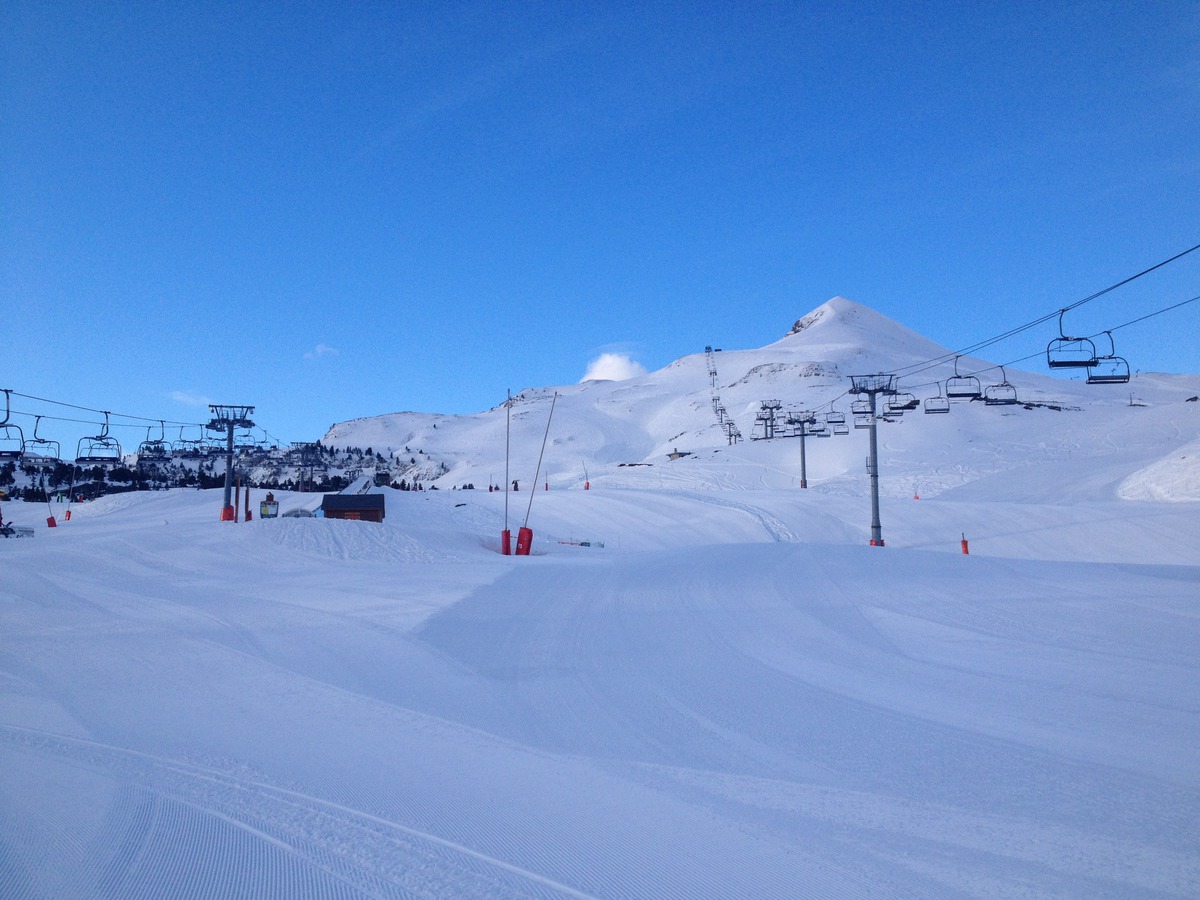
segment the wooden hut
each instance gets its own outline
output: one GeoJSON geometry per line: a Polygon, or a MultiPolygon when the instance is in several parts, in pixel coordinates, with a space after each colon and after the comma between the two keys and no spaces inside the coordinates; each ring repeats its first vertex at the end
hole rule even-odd
{"type": "Polygon", "coordinates": [[[383,494],[360,494],[346,495],[326,495],[323,499],[321,508],[325,518],[382,522],[385,514],[385,498],[383,494]]]}

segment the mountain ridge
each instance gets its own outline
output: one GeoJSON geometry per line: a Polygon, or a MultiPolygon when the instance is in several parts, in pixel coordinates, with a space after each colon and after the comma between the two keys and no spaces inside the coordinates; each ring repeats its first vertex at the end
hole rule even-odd
{"type": "MultiPolygon", "coordinates": [[[[714,472],[709,481],[742,488],[791,482],[798,457],[799,440],[767,437],[760,415],[765,401],[778,401],[780,417],[801,410],[852,416],[849,376],[882,372],[916,373],[898,383],[920,401],[942,394],[945,380],[956,373],[954,352],[864,305],[836,296],[798,319],[783,337],[760,348],[703,351],[682,356],[660,369],[620,381],[593,380],[571,385],[526,388],[513,395],[510,417],[503,402],[477,414],[394,413],[337,423],[323,438],[325,445],[421,450],[443,465],[446,473],[435,482],[444,488],[463,483],[496,484],[505,467],[506,446],[523,469],[531,469],[544,436],[548,439],[539,481],[565,486],[630,481],[629,465],[663,465],[674,450],[686,452],[693,468],[718,454],[748,457],[741,472],[714,472]],[[743,440],[731,444],[726,420],[734,423],[743,440]],[[552,398],[555,412],[546,432],[552,398]]],[[[924,415],[920,408],[880,423],[881,465],[932,493],[1017,466],[1013,448],[1031,448],[1048,459],[1072,453],[1082,458],[1105,453],[1104,433],[1119,428],[1144,428],[1161,449],[1200,438],[1194,417],[1172,407],[1200,389],[1200,376],[1135,376],[1128,386],[1097,386],[997,365],[977,357],[958,357],[959,374],[977,373],[982,387],[1003,382],[1015,387],[1017,404],[992,407],[981,402],[954,402],[949,415],[924,415]],[[1134,393],[1145,406],[1131,406],[1134,393]]],[[[850,428],[848,434],[806,441],[808,479],[825,490],[862,477],[866,433],[850,428]]],[[[1176,484],[1191,484],[1189,462],[1176,484]]]]}

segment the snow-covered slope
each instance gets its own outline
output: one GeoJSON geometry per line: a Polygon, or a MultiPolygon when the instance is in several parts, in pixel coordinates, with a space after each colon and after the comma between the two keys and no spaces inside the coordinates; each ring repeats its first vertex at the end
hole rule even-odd
{"type": "MultiPolygon", "coordinates": [[[[936,396],[956,370],[952,352],[868,308],[837,297],[797,321],[787,336],[761,349],[714,351],[715,383],[709,378],[709,359],[704,352],[686,356],[660,370],[630,380],[522,390],[512,406],[511,477],[527,483],[533,477],[554,391],[558,392],[540,481],[559,487],[670,482],[676,468],[689,468],[687,478],[727,486],[789,485],[799,478],[799,441],[787,437],[758,442],[755,421],[763,400],[779,400],[786,410],[842,411],[850,422],[850,375],[900,371],[899,387],[921,399],[936,396]],[[714,410],[715,394],[746,440],[731,448],[714,410]],[[735,468],[723,464],[730,456],[753,461],[735,468]],[[675,449],[692,455],[677,461],[667,459],[675,449]]],[[[1200,392],[1200,376],[1135,375],[1129,385],[1098,386],[1016,370],[1003,371],[986,360],[965,357],[956,362],[961,375],[977,373],[982,387],[1005,380],[1017,390],[1018,406],[988,406],[982,402],[954,402],[949,415],[925,415],[918,409],[881,426],[881,469],[887,491],[930,495],[982,478],[1012,476],[1014,492],[1033,489],[1027,468],[1086,458],[1095,474],[1061,489],[1090,491],[1097,498],[1146,496],[1135,473],[1166,455],[1172,460],[1170,478],[1154,480],[1167,499],[1200,500],[1200,456],[1180,450],[1200,436],[1200,404],[1185,401],[1200,392]]],[[[468,417],[398,413],[336,424],[324,438],[325,444],[422,451],[447,467],[438,486],[501,484],[504,474],[506,411],[503,405],[468,417]]],[[[857,490],[866,453],[865,431],[806,442],[807,478],[815,490],[857,490]]],[[[1055,479],[1047,478],[1042,499],[1055,499],[1055,479]]]]}
{"type": "MultiPolygon", "coordinates": [[[[727,443],[715,425],[704,353],[631,381],[561,387],[542,484],[530,485],[554,389],[523,390],[512,410],[515,494],[484,490],[504,477],[505,407],[466,417],[400,414],[341,424],[332,442],[427,455],[451,467],[436,492],[384,489],[383,524],[302,517],[219,523],[220,490],[117,494],[72,507],[4,502],[4,518],[35,531],[34,538],[0,541],[0,897],[644,897],[955,896],[1192,897],[1200,895],[1200,615],[1200,506],[1195,466],[1200,436],[1200,377],[1143,376],[1115,392],[1014,372],[1009,379],[1026,396],[1059,406],[958,404],[949,415],[912,414],[880,425],[884,548],[870,547],[864,432],[807,441],[809,490],[801,490],[797,439],[727,443]],[[500,532],[527,522],[535,534],[532,556],[501,556],[500,532]]],[[[870,311],[836,299],[768,348],[715,353],[721,401],[740,416],[768,397],[806,407],[845,403],[845,374],[912,366],[940,349],[870,311]]],[[[316,508],[319,495],[277,492],[283,511],[316,508]]]]}
{"type": "MultiPolygon", "coordinates": [[[[656,483],[511,494],[514,527],[532,496],[533,556],[498,555],[506,497],[485,491],[384,492],[384,524],[305,519],[218,523],[219,490],[114,495],[80,506],[55,530],[41,524],[46,507],[6,502],[5,517],[38,528],[35,539],[0,541],[0,859],[0,896],[609,897],[983,896],[1195,896],[1200,885],[1198,627],[1200,505],[1082,500],[1069,490],[1058,503],[1011,501],[1007,485],[980,478],[962,496],[884,501],[887,548],[867,548],[864,495],[745,485],[768,468],[752,455],[721,456],[656,483]],[[970,535],[972,555],[959,554],[960,532],[970,535]]],[[[313,495],[282,495],[283,510],[314,505],[313,495]]]]}

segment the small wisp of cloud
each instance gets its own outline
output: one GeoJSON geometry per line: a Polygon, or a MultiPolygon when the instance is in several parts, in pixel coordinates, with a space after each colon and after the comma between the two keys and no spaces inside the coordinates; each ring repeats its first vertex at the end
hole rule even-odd
{"type": "Polygon", "coordinates": [[[170,392],[168,396],[172,400],[176,402],[191,406],[204,407],[209,406],[212,402],[208,397],[202,396],[191,392],[176,390],[170,392]]]}
{"type": "Polygon", "coordinates": [[[605,352],[590,362],[586,372],[579,383],[594,380],[622,381],[646,374],[646,368],[627,355],[613,352],[605,352]]]}
{"type": "Polygon", "coordinates": [[[322,343],[318,343],[314,349],[305,353],[303,357],[307,360],[312,360],[339,355],[339,350],[322,343]]]}

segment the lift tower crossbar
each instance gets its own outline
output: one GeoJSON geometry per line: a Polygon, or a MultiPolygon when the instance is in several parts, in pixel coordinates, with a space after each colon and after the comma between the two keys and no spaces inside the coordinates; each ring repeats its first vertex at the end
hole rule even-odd
{"type": "Polygon", "coordinates": [[[234,436],[235,428],[253,428],[255,423],[248,418],[255,412],[255,407],[247,405],[230,405],[210,404],[209,409],[213,417],[206,427],[213,432],[224,432],[226,436],[226,448],[225,453],[226,465],[222,512],[222,521],[234,521],[234,512],[232,502],[234,436]]]}
{"type": "Polygon", "coordinates": [[[879,513],[878,468],[876,399],[877,395],[891,396],[897,393],[895,386],[896,376],[889,374],[876,374],[874,375],[851,376],[851,385],[850,393],[861,396],[866,395],[869,401],[870,419],[869,443],[870,451],[867,464],[871,487],[872,513],[870,546],[884,546],[879,513]]]}

